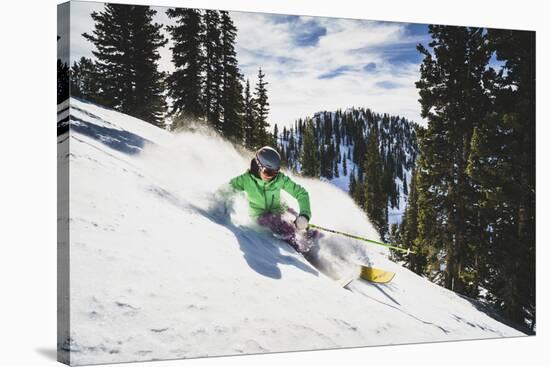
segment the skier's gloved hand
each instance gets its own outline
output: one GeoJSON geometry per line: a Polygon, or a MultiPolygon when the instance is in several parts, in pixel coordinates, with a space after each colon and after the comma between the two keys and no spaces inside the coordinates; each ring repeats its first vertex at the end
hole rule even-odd
{"type": "Polygon", "coordinates": [[[294,223],[296,227],[299,231],[305,230],[307,229],[309,224],[309,220],[306,216],[302,215],[299,215],[296,219],[294,223]]]}

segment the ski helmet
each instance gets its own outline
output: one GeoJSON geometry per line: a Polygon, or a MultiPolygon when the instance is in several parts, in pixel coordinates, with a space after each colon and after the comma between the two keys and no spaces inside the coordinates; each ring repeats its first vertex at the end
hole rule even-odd
{"type": "Polygon", "coordinates": [[[256,151],[255,158],[256,162],[259,167],[271,172],[275,173],[279,171],[280,167],[281,158],[278,152],[273,148],[268,146],[264,146],[256,151]]]}

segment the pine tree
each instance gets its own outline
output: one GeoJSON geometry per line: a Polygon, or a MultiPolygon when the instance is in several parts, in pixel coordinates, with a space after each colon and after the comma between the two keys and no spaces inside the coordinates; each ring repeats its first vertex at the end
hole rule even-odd
{"type": "Polygon", "coordinates": [[[57,102],[58,104],[66,100],[69,96],[69,66],[60,59],[57,59],[57,102]]]}
{"type": "Polygon", "coordinates": [[[483,287],[489,291],[488,299],[499,309],[506,318],[520,324],[526,323],[533,330],[536,321],[535,294],[535,33],[524,31],[488,30],[488,39],[499,60],[505,62],[499,73],[490,69],[484,83],[489,86],[493,103],[492,110],[474,130],[467,170],[480,193],[479,216],[483,226],[490,229],[484,236],[486,252],[480,254],[480,262],[486,265],[487,271],[483,272],[483,287]]]}
{"type": "Polygon", "coordinates": [[[96,67],[93,61],[88,58],[82,57],[77,63],[76,60],[70,70],[71,74],[71,95],[75,97],[82,98],[94,102],[98,102],[99,86],[97,80],[98,80],[96,67]]]}
{"type": "Polygon", "coordinates": [[[417,185],[418,175],[414,169],[411,176],[411,182],[407,205],[404,215],[404,224],[401,233],[401,238],[403,246],[412,250],[416,254],[410,254],[408,257],[408,263],[407,267],[416,273],[422,275],[426,274],[427,257],[427,253],[425,249],[417,245],[418,229],[418,198],[417,185]]]}
{"type": "Polygon", "coordinates": [[[364,172],[365,176],[364,188],[365,202],[364,207],[370,219],[377,228],[381,235],[385,234],[387,230],[387,215],[386,211],[387,203],[387,196],[384,192],[382,186],[382,161],[380,155],[378,137],[375,131],[371,131],[368,136],[367,149],[366,155],[364,160],[365,164],[364,172]]]}
{"type": "Polygon", "coordinates": [[[189,120],[194,121],[204,116],[204,109],[202,97],[203,76],[205,56],[202,47],[202,42],[204,38],[204,26],[200,11],[195,9],[179,8],[169,8],[165,14],[176,21],[175,25],[167,27],[174,44],[171,48],[172,54],[172,61],[176,70],[167,78],[168,95],[173,99],[170,114],[175,116],[173,128],[180,128],[189,120]]]}
{"type": "Polygon", "coordinates": [[[250,84],[247,78],[246,85],[244,95],[244,114],[243,118],[244,124],[244,143],[247,148],[251,150],[254,150],[260,147],[257,137],[258,137],[256,122],[256,110],[257,110],[255,101],[251,94],[250,89],[250,84]]]}
{"type": "Polygon", "coordinates": [[[103,104],[149,122],[158,126],[163,126],[162,119],[166,109],[166,103],[162,94],[164,90],[164,73],[159,72],[157,63],[160,58],[158,49],[168,42],[160,32],[162,25],[153,22],[153,17],[157,12],[146,6],[111,4],[105,4],[104,10],[100,12],[94,12],[90,15],[95,22],[95,26],[92,34],[83,33],[84,38],[93,43],[96,49],[93,53],[97,60],[98,82],[100,89],[100,97],[103,104]]]}
{"type": "Polygon", "coordinates": [[[327,155],[326,159],[327,163],[327,170],[328,174],[327,178],[331,179],[334,177],[334,173],[335,157],[334,146],[331,140],[327,140],[327,155]]]}
{"type": "Polygon", "coordinates": [[[445,287],[472,296],[477,292],[472,285],[471,277],[475,275],[475,254],[481,230],[477,224],[476,212],[472,205],[477,199],[469,178],[466,173],[466,167],[473,130],[487,110],[487,98],[483,86],[483,78],[490,56],[486,36],[482,29],[461,27],[430,25],[429,29],[432,39],[433,56],[424,46],[419,45],[418,50],[425,56],[421,68],[421,78],[416,84],[421,97],[422,116],[428,120],[428,127],[420,142],[421,158],[419,162],[419,176],[418,190],[423,192],[418,198],[419,212],[419,237],[418,244],[426,245],[426,252],[436,252],[444,254],[444,258],[437,258],[433,264],[428,264],[428,268],[435,269],[439,267],[441,260],[446,265],[442,282],[445,287]]]}
{"type": "Polygon", "coordinates": [[[220,27],[221,35],[221,45],[222,67],[223,72],[222,81],[222,94],[221,99],[223,115],[223,124],[222,129],[224,136],[233,141],[238,143],[242,143],[244,136],[244,131],[243,112],[244,106],[242,94],[243,89],[241,84],[243,77],[240,72],[238,66],[238,61],[236,57],[235,44],[237,29],[234,24],[227,11],[221,11],[221,23],[220,27]]]}
{"type": "Polygon", "coordinates": [[[344,153],[342,158],[343,164],[343,175],[346,176],[347,176],[348,172],[347,171],[347,158],[346,160],[345,155],[344,153]]]}
{"type": "Polygon", "coordinates": [[[289,165],[294,166],[295,162],[298,158],[299,154],[298,154],[295,142],[294,133],[293,129],[290,129],[288,143],[288,150],[287,154],[289,162],[289,165]]]}
{"type": "Polygon", "coordinates": [[[353,198],[354,197],[354,193],[356,189],[357,183],[356,184],[355,173],[353,169],[350,174],[350,177],[348,191],[349,195],[353,198]]]}
{"type": "MultiPolygon", "coordinates": [[[[69,66],[59,58],[57,60],[57,102],[58,104],[66,100],[69,96],[70,87],[69,86],[69,66]]],[[[57,41],[59,42],[60,37],[57,35],[57,41]]]]}
{"type": "Polygon", "coordinates": [[[269,110],[269,106],[266,86],[268,83],[264,79],[265,75],[259,67],[258,76],[258,82],[255,88],[254,96],[255,104],[257,109],[256,118],[256,129],[258,136],[257,137],[260,145],[266,145],[270,143],[269,135],[268,130],[269,125],[267,121],[269,110]]]}
{"type": "Polygon", "coordinates": [[[273,132],[273,142],[272,146],[276,148],[280,145],[278,144],[279,138],[279,132],[277,124],[275,122],[273,132]]]}
{"type": "Polygon", "coordinates": [[[321,143],[319,150],[320,176],[322,177],[326,177],[328,176],[328,172],[326,155],[325,146],[321,143]]]}
{"type": "Polygon", "coordinates": [[[357,177],[356,182],[356,186],[352,196],[356,204],[364,210],[366,210],[365,203],[366,205],[365,196],[365,187],[364,174],[358,169],[357,177]]]}
{"type": "Polygon", "coordinates": [[[314,177],[318,177],[320,172],[319,169],[319,164],[317,156],[317,146],[315,143],[315,133],[313,123],[310,121],[308,121],[304,131],[302,155],[300,156],[301,172],[304,176],[314,177]]]}
{"type": "Polygon", "coordinates": [[[388,242],[391,243],[397,244],[400,243],[400,239],[399,226],[397,223],[392,223],[389,229],[389,232],[387,238],[388,242]]]}
{"type": "Polygon", "coordinates": [[[215,10],[206,10],[203,18],[205,26],[204,40],[203,40],[205,56],[205,60],[204,64],[205,70],[205,74],[203,92],[203,105],[208,123],[216,130],[221,133],[223,121],[222,111],[223,71],[223,52],[221,36],[220,13],[215,10]]]}

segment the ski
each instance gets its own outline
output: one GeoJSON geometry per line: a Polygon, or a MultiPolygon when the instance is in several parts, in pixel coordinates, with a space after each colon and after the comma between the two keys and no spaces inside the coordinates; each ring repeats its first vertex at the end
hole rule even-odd
{"type": "Polygon", "coordinates": [[[357,265],[361,266],[360,278],[374,283],[388,283],[394,278],[395,274],[394,272],[388,271],[367,266],[359,264],[357,265]]]}

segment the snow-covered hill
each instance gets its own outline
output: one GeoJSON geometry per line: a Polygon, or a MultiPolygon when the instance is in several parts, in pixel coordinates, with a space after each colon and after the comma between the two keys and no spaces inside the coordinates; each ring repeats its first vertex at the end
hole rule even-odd
{"type": "MultiPolygon", "coordinates": [[[[244,196],[237,198],[232,215],[226,216],[223,209],[223,189],[230,178],[245,171],[251,156],[206,131],[187,132],[175,135],[132,117],[71,98],[69,115],[65,105],[59,108],[61,121],[70,121],[70,129],[59,129],[58,144],[70,144],[69,154],[60,149],[60,162],[70,162],[70,242],[57,245],[70,248],[70,337],[60,347],[69,352],[73,365],[318,349],[513,336],[524,335],[490,317],[476,304],[434,284],[389,261],[385,249],[334,236],[324,236],[313,256],[321,272],[286,245],[249,220],[244,196]],[[395,271],[395,281],[385,286],[356,281],[345,291],[334,280],[358,271],[345,263],[356,261],[395,271]]],[[[296,177],[310,192],[314,223],[376,239],[377,235],[365,216],[345,193],[330,184],[296,177]]]]}
{"type": "Polygon", "coordinates": [[[321,180],[330,182],[342,190],[349,193],[351,177],[355,178],[356,185],[364,185],[364,161],[369,137],[373,132],[378,139],[380,157],[383,162],[382,182],[387,198],[387,209],[388,233],[392,224],[400,225],[407,203],[409,186],[412,172],[418,152],[417,133],[418,125],[402,117],[377,113],[365,107],[352,107],[344,110],[315,112],[311,118],[299,119],[288,130],[285,126],[278,136],[278,144],[284,160],[293,171],[301,173],[301,155],[303,141],[304,127],[309,121],[313,124],[316,142],[319,146],[318,154],[320,170],[319,175],[321,180]]]}

